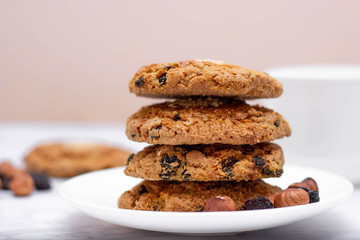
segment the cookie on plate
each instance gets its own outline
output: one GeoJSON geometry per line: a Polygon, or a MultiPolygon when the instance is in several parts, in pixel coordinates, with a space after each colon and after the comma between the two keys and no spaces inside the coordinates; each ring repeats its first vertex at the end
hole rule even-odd
{"type": "Polygon", "coordinates": [[[266,108],[258,106],[251,106],[240,100],[228,98],[200,97],[192,97],[194,98],[180,99],[144,107],[136,113],[128,118],[127,123],[126,134],[130,140],[155,144],[179,145],[210,144],[216,143],[238,145],[272,141],[286,136],[290,136],[291,130],[287,121],[278,113],[266,108]]]}
{"type": "Polygon", "coordinates": [[[246,69],[238,66],[227,64],[223,62],[210,60],[192,60],[173,63],[154,64],[140,68],[132,79],[129,84],[130,91],[139,96],[156,97],[167,97],[169,98],[195,96],[211,96],[236,97],[244,99],[263,98],[274,98],[280,96],[283,89],[281,83],[267,74],[262,72],[246,69]]]}
{"type": "Polygon", "coordinates": [[[224,145],[220,144],[212,145],[182,145],[178,146],[164,145],[155,145],[147,147],[144,150],[129,158],[129,161],[125,170],[125,174],[129,176],[142,178],[146,180],[196,181],[234,181],[251,180],[272,177],[280,177],[283,172],[284,157],[280,146],[273,143],[259,143],[255,145],[224,145]]]}
{"type": "Polygon", "coordinates": [[[28,172],[36,172],[45,173],[50,176],[59,177],[71,177],[86,172],[125,165],[125,164],[130,153],[119,148],[115,147],[92,143],[84,142],[70,142],[66,143],[51,143],[38,146],[28,153],[25,157],[26,168],[28,172]]]}
{"type": "Polygon", "coordinates": [[[240,210],[246,200],[256,197],[259,195],[269,196],[282,190],[279,187],[273,186],[266,183],[261,180],[252,180],[253,181],[230,182],[187,182],[165,181],[144,181],[137,185],[129,191],[127,191],[119,198],[118,203],[119,208],[139,210],[161,211],[182,212],[194,212],[203,211],[205,205],[208,199],[215,196],[224,195],[233,199],[236,204],[237,210],[240,210]]]}

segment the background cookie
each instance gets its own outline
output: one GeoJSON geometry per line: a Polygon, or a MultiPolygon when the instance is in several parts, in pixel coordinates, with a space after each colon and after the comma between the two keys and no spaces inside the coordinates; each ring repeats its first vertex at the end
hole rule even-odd
{"type": "Polygon", "coordinates": [[[284,157],[280,146],[272,143],[260,143],[255,145],[239,145],[241,146],[219,144],[215,145],[183,145],[179,146],[161,145],[155,145],[147,147],[144,150],[129,158],[128,165],[125,170],[125,174],[129,176],[138,177],[148,180],[197,181],[232,181],[251,180],[270,177],[280,177],[283,172],[284,157]]]}
{"type": "Polygon", "coordinates": [[[206,202],[209,198],[220,195],[225,195],[233,199],[236,204],[238,210],[240,210],[246,200],[260,195],[269,196],[282,190],[278,187],[267,184],[261,180],[252,180],[254,181],[230,182],[191,182],[157,181],[144,181],[136,186],[131,190],[124,193],[118,200],[118,207],[120,208],[140,210],[161,211],[192,212],[203,211],[206,202]]]}
{"type": "Polygon", "coordinates": [[[289,125],[280,114],[260,106],[251,106],[242,101],[229,98],[196,98],[180,99],[144,107],[139,111],[128,118],[127,123],[126,134],[130,140],[155,144],[180,145],[184,144],[188,145],[199,144],[213,144],[217,143],[238,145],[247,144],[253,144],[270,141],[286,136],[290,136],[291,132],[289,125]]]}
{"type": "Polygon", "coordinates": [[[121,166],[125,165],[127,159],[130,154],[127,152],[118,148],[114,147],[96,144],[79,142],[71,142],[67,143],[54,143],[38,146],[26,155],[25,160],[27,172],[39,172],[46,173],[51,176],[58,177],[71,177],[82,173],[100,169],[121,166]]]}
{"type": "Polygon", "coordinates": [[[217,96],[247,98],[264,98],[279,97],[282,92],[282,86],[280,82],[265,73],[247,69],[238,66],[226,64],[223,62],[208,60],[191,60],[172,63],[154,64],[140,68],[132,79],[129,84],[130,91],[140,96],[157,97],[173,97],[196,96],[217,96]]]}

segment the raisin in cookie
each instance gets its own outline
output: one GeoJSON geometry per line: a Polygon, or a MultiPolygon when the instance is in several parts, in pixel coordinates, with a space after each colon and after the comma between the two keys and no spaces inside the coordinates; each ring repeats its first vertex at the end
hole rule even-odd
{"type": "Polygon", "coordinates": [[[92,143],[78,142],[70,142],[66,143],[54,143],[38,146],[26,155],[25,160],[27,172],[39,172],[48,174],[49,176],[60,177],[71,177],[86,172],[125,165],[127,159],[130,154],[124,150],[114,147],[92,143]]]}
{"type": "Polygon", "coordinates": [[[173,63],[154,64],[140,68],[132,79],[129,84],[130,91],[139,96],[156,97],[168,97],[172,98],[176,97],[195,96],[211,96],[236,97],[244,99],[261,98],[270,98],[279,97],[283,90],[280,82],[265,73],[247,69],[238,66],[226,64],[223,62],[208,60],[192,60],[173,63]]]}
{"type": "Polygon", "coordinates": [[[139,210],[161,211],[180,212],[194,212],[203,211],[207,200],[214,196],[225,195],[233,199],[236,204],[237,210],[240,210],[246,200],[256,197],[260,195],[269,196],[282,190],[279,187],[273,186],[266,183],[261,180],[251,180],[253,181],[230,182],[194,182],[144,181],[129,191],[127,191],[119,198],[118,203],[119,208],[139,210]]]}
{"type": "Polygon", "coordinates": [[[258,106],[251,106],[242,101],[229,98],[220,98],[206,97],[208,98],[194,97],[196,98],[180,99],[176,100],[144,107],[139,111],[128,118],[127,123],[126,133],[129,139],[138,142],[146,142],[152,144],[182,145],[207,144],[213,144],[217,143],[237,145],[248,144],[253,144],[275,140],[291,134],[291,130],[287,121],[279,114],[269,109],[258,106]]]}
{"type": "Polygon", "coordinates": [[[142,178],[146,180],[196,181],[234,181],[251,180],[272,177],[280,177],[283,172],[284,157],[280,146],[272,143],[259,143],[255,145],[224,145],[220,144],[212,145],[182,145],[178,146],[164,145],[155,145],[147,147],[144,150],[129,158],[129,161],[125,170],[125,174],[129,176],[142,178]]]}

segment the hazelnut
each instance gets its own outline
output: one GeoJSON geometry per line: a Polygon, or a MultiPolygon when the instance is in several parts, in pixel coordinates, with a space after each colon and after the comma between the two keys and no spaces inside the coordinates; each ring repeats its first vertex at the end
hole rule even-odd
{"type": "Polygon", "coordinates": [[[210,198],[207,202],[205,206],[204,211],[208,212],[215,211],[236,211],[236,205],[235,203],[230,197],[226,196],[217,196],[210,198]]]}
{"type": "Polygon", "coordinates": [[[289,187],[290,188],[298,187],[299,188],[305,188],[309,190],[317,191],[318,193],[318,188],[317,184],[314,179],[310,178],[307,178],[305,179],[301,182],[291,184],[289,187]]]}
{"type": "Polygon", "coordinates": [[[318,186],[315,180],[314,179],[309,177],[309,178],[304,179],[301,183],[302,183],[307,186],[306,188],[310,190],[311,190],[319,192],[318,186]]]}
{"type": "Polygon", "coordinates": [[[276,196],[280,193],[282,192],[278,192],[276,193],[275,193],[267,197],[274,206],[274,200],[276,196]]]}
{"type": "Polygon", "coordinates": [[[288,186],[290,187],[287,188],[307,188],[309,187],[305,184],[301,182],[297,182],[295,183],[294,183],[288,186]]]}
{"type": "Polygon", "coordinates": [[[288,189],[280,193],[276,196],[274,200],[274,204],[275,208],[286,207],[299,205],[308,204],[310,200],[309,197],[308,193],[304,190],[300,188],[288,188],[288,189]]]}
{"type": "Polygon", "coordinates": [[[0,164],[0,175],[4,177],[5,178],[12,178],[14,176],[16,169],[8,162],[3,162],[1,163],[0,164]]]}
{"type": "Polygon", "coordinates": [[[26,196],[31,194],[34,189],[34,182],[32,178],[29,174],[25,173],[18,172],[13,178],[10,183],[9,185],[9,189],[11,189],[16,196],[26,196]]]}

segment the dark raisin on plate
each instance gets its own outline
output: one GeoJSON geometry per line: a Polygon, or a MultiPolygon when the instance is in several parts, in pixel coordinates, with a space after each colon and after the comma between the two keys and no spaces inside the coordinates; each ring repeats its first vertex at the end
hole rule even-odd
{"type": "Polygon", "coordinates": [[[300,187],[291,187],[294,188],[300,188],[307,192],[309,196],[309,203],[313,203],[318,202],[320,201],[320,197],[319,196],[318,191],[310,190],[306,188],[300,187]]]}
{"type": "Polygon", "coordinates": [[[245,202],[241,210],[252,210],[263,209],[267,209],[274,208],[274,207],[270,200],[266,197],[262,195],[259,195],[259,196],[248,200],[245,202]]]}

